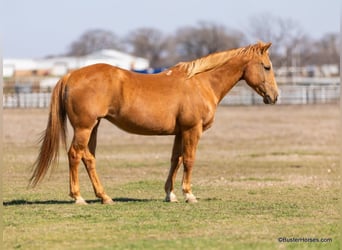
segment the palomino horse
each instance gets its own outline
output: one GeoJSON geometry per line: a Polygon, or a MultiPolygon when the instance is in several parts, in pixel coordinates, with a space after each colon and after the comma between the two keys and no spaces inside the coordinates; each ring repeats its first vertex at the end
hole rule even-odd
{"type": "Polygon", "coordinates": [[[36,186],[48,172],[49,168],[57,163],[60,141],[66,146],[66,116],[69,120],[74,130],[74,136],[68,153],[70,177],[70,195],[77,204],[86,204],[80,193],[78,170],[80,162],[84,163],[94,189],[95,195],[107,204],[114,202],[106,193],[96,172],[95,154],[97,131],[101,119],[105,118],[120,128],[128,132],[143,135],[175,135],[171,161],[171,165],[165,185],[166,201],[173,202],[178,201],[174,192],[175,177],[179,168],[183,163],[182,189],[186,202],[197,202],[196,197],[192,194],[191,185],[191,177],[195,160],[196,148],[203,131],[207,130],[213,124],[216,108],[225,95],[230,91],[239,80],[245,80],[258,94],[262,96],[265,104],[273,104],[277,101],[278,91],[268,50],[272,43],[259,43],[245,47],[212,54],[193,61],[180,63],[159,74],[147,75],[139,74],[104,64],[96,64],[76,70],[64,76],[57,84],[52,94],[48,124],[43,137],[39,155],[34,165],[33,172],[30,182],[30,186],[36,186]]]}

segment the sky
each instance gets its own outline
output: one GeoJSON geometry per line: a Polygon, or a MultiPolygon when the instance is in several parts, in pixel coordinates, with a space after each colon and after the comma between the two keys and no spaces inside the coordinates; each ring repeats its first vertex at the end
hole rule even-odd
{"type": "Polygon", "coordinates": [[[121,37],[138,28],[146,27],[158,29],[166,33],[172,33],[181,27],[198,24],[202,20],[222,25],[235,30],[245,32],[248,28],[251,17],[267,13],[298,22],[304,32],[313,38],[318,39],[330,32],[340,32],[340,0],[174,0],[170,1],[156,0],[67,0],[50,1],[44,0],[8,0],[2,2],[0,20],[0,50],[4,58],[35,58],[66,53],[71,43],[79,38],[86,30],[98,28],[108,30],[121,37]]]}

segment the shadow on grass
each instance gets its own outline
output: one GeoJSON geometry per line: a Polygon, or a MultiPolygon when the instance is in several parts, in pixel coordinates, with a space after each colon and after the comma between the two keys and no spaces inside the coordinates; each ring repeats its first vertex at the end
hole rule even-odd
{"type": "MultiPolygon", "coordinates": [[[[3,202],[3,206],[10,206],[29,205],[49,205],[53,204],[57,205],[70,204],[74,204],[74,201],[70,200],[55,200],[35,201],[30,201],[22,199],[18,200],[15,200],[3,202]]],[[[142,199],[132,198],[120,197],[118,198],[114,198],[113,201],[116,202],[148,202],[157,201],[154,199],[142,199]]],[[[87,204],[92,204],[101,203],[101,200],[97,199],[98,200],[86,200],[87,204]]]]}

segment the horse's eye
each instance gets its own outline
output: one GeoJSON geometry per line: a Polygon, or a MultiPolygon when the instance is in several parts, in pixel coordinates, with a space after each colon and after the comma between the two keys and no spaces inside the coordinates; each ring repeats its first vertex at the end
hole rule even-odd
{"type": "Polygon", "coordinates": [[[272,68],[271,67],[270,65],[263,65],[264,69],[268,71],[272,68]]]}

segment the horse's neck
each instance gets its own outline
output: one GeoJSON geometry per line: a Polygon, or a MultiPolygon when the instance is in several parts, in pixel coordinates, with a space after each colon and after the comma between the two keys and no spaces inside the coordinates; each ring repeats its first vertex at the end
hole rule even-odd
{"type": "Polygon", "coordinates": [[[241,60],[237,63],[233,61],[229,62],[228,62],[220,67],[210,72],[210,83],[213,90],[218,100],[219,103],[224,97],[237,83],[242,78],[244,70],[246,63],[244,60],[241,60]]]}

